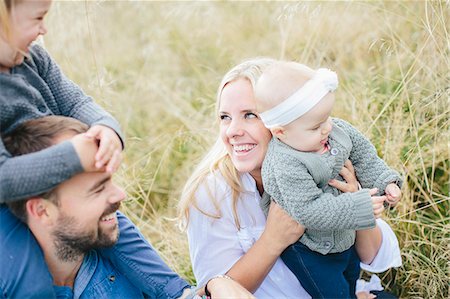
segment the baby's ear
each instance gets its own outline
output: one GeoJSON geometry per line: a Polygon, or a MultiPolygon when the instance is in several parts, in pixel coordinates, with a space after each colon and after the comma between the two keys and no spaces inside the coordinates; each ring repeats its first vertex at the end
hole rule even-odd
{"type": "Polygon", "coordinates": [[[270,130],[273,136],[281,140],[283,140],[286,136],[285,131],[286,131],[284,127],[282,126],[276,126],[270,129],[270,130]]]}

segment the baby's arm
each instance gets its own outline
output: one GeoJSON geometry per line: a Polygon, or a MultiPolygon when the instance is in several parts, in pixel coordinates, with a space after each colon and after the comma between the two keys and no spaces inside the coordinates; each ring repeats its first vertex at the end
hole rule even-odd
{"type": "Polygon", "coordinates": [[[384,194],[387,184],[394,183],[401,188],[402,180],[399,174],[395,171],[387,166],[385,162],[380,158],[378,156],[375,148],[371,142],[366,137],[350,124],[340,119],[333,119],[334,123],[340,128],[346,132],[351,139],[352,143],[352,148],[349,159],[351,160],[355,168],[358,179],[363,188],[378,188],[380,194],[384,194]]]}
{"type": "Polygon", "coordinates": [[[398,185],[394,183],[391,183],[386,186],[385,192],[387,200],[387,201],[391,206],[395,206],[399,201],[401,198],[402,193],[398,185]]]}
{"type": "Polygon", "coordinates": [[[287,163],[273,163],[271,171],[276,175],[276,179],[269,180],[264,182],[265,189],[288,213],[292,217],[297,221],[306,227],[320,230],[353,229],[357,230],[370,228],[375,225],[374,204],[369,190],[365,189],[352,193],[344,193],[338,196],[323,192],[316,184],[313,178],[302,163],[298,161],[294,164],[284,165],[287,163]]]}

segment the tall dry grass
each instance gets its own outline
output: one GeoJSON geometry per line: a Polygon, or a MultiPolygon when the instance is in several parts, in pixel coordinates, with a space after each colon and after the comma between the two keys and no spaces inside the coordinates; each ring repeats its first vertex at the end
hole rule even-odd
{"type": "Polygon", "coordinates": [[[417,298],[449,298],[450,221],[449,206],[450,141],[449,114],[450,76],[449,1],[358,2],[193,2],[89,1],[65,2],[54,2],[48,21],[49,32],[46,38],[46,46],[68,75],[120,120],[127,137],[124,167],[117,177],[130,195],[124,209],[174,269],[189,280],[193,281],[186,238],[168,218],[175,216],[174,209],[182,186],[198,160],[216,138],[217,130],[214,112],[215,92],[222,75],[232,66],[246,58],[257,56],[267,56],[299,61],[313,67],[326,66],[337,71],[340,78],[335,115],[350,121],[371,139],[382,157],[405,176],[402,201],[396,209],[386,213],[386,218],[396,232],[402,250],[403,266],[382,275],[384,285],[400,297],[417,298]]]}

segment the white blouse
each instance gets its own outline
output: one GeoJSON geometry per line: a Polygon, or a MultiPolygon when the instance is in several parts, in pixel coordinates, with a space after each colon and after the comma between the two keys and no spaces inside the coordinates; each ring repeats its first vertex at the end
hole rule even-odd
{"type": "MultiPolygon", "coordinates": [[[[204,284],[213,276],[226,273],[251,247],[260,236],[264,230],[266,219],[259,205],[261,199],[254,180],[249,174],[245,173],[241,176],[244,190],[237,205],[237,211],[241,228],[237,229],[233,214],[231,190],[221,175],[209,176],[207,182],[210,188],[211,195],[204,186],[200,187],[196,194],[198,207],[207,213],[218,214],[209,196],[213,196],[218,202],[221,218],[217,219],[205,215],[191,206],[188,229],[188,238],[193,269],[198,285],[204,284]]],[[[258,298],[312,298],[302,287],[297,279],[279,257],[273,267],[254,294],[258,298]]],[[[381,229],[383,237],[381,247],[374,261],[370,265],[360,264],[363,269],[374,272],[382,272],[391,267],[399,267],[401,263],[400,251],[397,239],[391,228],[382,219],[377,219],[377,223],[381,229]]]]}

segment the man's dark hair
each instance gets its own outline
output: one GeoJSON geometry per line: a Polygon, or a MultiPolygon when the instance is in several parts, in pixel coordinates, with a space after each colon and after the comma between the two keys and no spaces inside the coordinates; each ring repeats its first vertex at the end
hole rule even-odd
{"type": "MultiPolygon", "coordinates": [[[[73,118],[58,116],[48,116],[27,121],[21,124],[11,132],[1,137],[6,149],[12,156],[19,156],[39,151],[47,148],[55,144],[58,137],[68,134],[74,135],[86,132],[89,128],[89,126],[73,118]]],[[[8,207],[14,215],[27,224],[26,203],[29,199],[24,199],[18,201],[7,203],[8,207]]],[[[53,200],[57,205],[58,203],[54,190],[51,190],[38,196],[46,199],[53,200]]]]}

